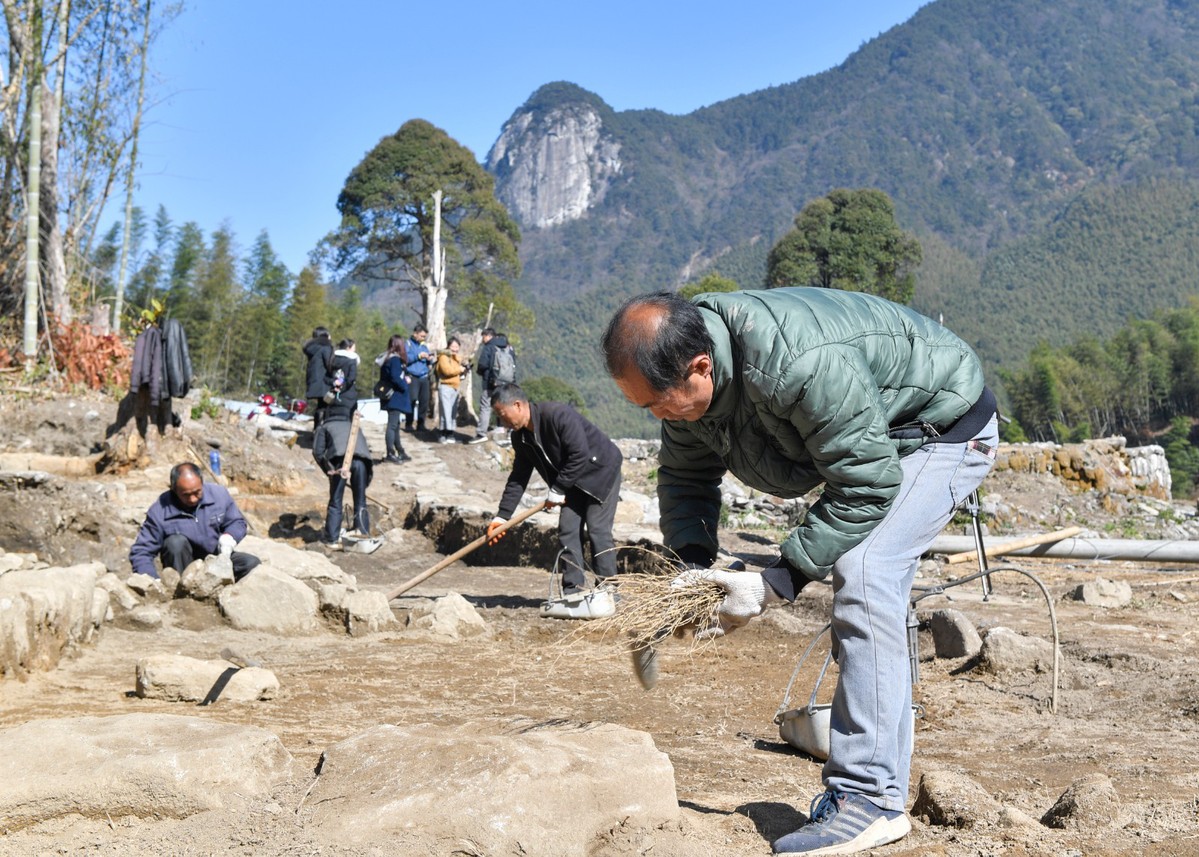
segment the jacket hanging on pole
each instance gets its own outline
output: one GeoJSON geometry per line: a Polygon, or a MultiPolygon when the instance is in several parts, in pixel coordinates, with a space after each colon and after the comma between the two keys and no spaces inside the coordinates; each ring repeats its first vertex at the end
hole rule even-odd
{"type": "Polygon", "coordinates": [[[193,373],[185,330],[181,322],[175,319],[170,319],[165,322],[162,330],[165,372],[169,396],[173,398],[183,398],[188,394],[193,373]]]}

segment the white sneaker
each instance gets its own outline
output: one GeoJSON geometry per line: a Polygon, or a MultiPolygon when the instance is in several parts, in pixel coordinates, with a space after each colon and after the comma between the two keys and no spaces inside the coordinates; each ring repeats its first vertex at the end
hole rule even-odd
{"type": "Polygon", "coordinates": [[[539,616],[547,618],[578,619],[586,620],[605,618],[615,615],[616,609],[616,602],[611,590],[606,587],[600,587],[593,590],[571,594],[560,598],[547,601],[540,606],[539,616]]]}

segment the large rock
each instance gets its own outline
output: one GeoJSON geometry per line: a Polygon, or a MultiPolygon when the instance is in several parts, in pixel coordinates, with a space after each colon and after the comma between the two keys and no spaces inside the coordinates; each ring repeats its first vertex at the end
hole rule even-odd
{"type": "Polygon", "coordinates": [[[318,596],[306,585],[287,574],[267,566],[259,566],[239,582],[220,591],[217,602],[221,612],[234,627],[243,630],[255,630],[281,634],[309,633],[317,629],[318,596]]]}
{"type": "Polygon", "coordinates": [[[1132,590],[1130,584],[1125,581],[1114,581],[1101,578],[1096,578],[1078,585],[1071,594],[1073,598],[1091,606],[1106,608],[1121,608],[1127,606],[1132,600],[1132,590]]]}
{"type": "Polygon", "coordinates": [[[1026,636],[1001,626],[996,626],[989,631],[983,641],[979,654],[981,668],[998,676],[1026,671],[1047,672],[1052,669],[1054,649],[1051,642],[1039,637],[1026,636]]]}
{"type": "Polygon", "coordinates": [[[947,771],[928,771],[921,776],[911,814],[933,825],[965,829],[994,826],[1035,831],[1040,827],[1036,820],[1015,808],[1006,806],[995,799],[976,782],[964,774],[947,771]]]}
{"type": "Polygon", "coordinates": [[[234,580],[231,558],[219,554],[195,560],[181,573],[178,589],[188,596],[198,600],[206,600],[214,598],[223,588],[232,584],[234,580]]]}
{"type": "Polygon", "coordinates": [[[257,556],[263,565],[286,573],[295,579],[303,581],[315,590],[320,584],[342,584],[353,590],[357,588],[355,577],[347,574],[321,553],[296,549],[284,543],[252,536],[248,536],[238,544],[237,550],[257,556]]]}
{"type": "Polygon", "coordinates": [[[979,653],[982,645],[982,640],[973,623],[962,612],[949,608],[935,610],[929,616],[928,620],[933,639],[936,656],[940,658],[953,658],[972,657],[979,653]]]}
{"type": "Polygon", "coordinates": [[[384,593],[375,591],[360,591],[348,593],[343,603],[346,629],[351,636],[358,636],[398,628],[399,624],[384,593]]]}
{"type": "Polygon", "coordinates": [[[104,620],[108,606],[106,600],[102,610],[95,597],[96,581],[106,573],[103,564],[92,562],[66,568],[21,569],[0,575],[0,676],[41,669],[53,669],[66,651],[90,640],[96,627],[104,620]]]}
{"type": "Polygon", "coordinates": [[[1131,813],[1116,791],[1110,778],[1101,773],[1093,773],[1075,780],[1041,819],[1042,823],[1050,827],[1094,832],[1102,829],[1123,826],[1129,821],[1131,813]]]}
{"type": "Polygon", "coordinates": [[[482,635],[486,635],[489,631],[485,621],[471,604],[457,592],[450,592],[443,596],[415,606],[410,610],[407,619],[407,630],[455,639],[482,635]]]}
{"type": "Polygon", "coordinates": [[[593,853],[598,836],[617,827],[627,834],[677,822],[679,814],[671,763],[647,734],[614,725],[479,721],[447,729],[443,724],[381,725],[331,747],[323,755],[316,784],[308,802],[321,838],[345,846],[378,837],[388,840],[397,854],[450,854],[468,841],[477,854],[585,855],[593,853]]]}
{"type": "Polygon", "coordinates": [[[115,574],[109,572],[98,579],[96,584],[97,588],[107,591],[113,602],[123,610],[128,611],[136,607],[140,602],[134,591],[129,587],[115,574]]]}
{"type": "Polygon", "coordinates": [[[129,816],[145,818],[182,817],[227,805],[231,801],[268,793],[273,784],[290,776],[292,759],[275,734],[259,728],[222,723],[200,718],[155,714],[133,714],[33,721],[0,732],[0,817],[12,831],[40,821],[74,815],[103,820],[129,816]]]}
{"type": "Polygon", "coordinates": [[[279,689],[279,682],[271,671],[256,667],[237,668],[225,660],[201,660],[184,656],[163,654],[149,656],[139,660],[136,667],[136,692],[139,697],[175,701],[198,702],[214,697],[211,701],[254,701],[274,698],[279,689]]]}

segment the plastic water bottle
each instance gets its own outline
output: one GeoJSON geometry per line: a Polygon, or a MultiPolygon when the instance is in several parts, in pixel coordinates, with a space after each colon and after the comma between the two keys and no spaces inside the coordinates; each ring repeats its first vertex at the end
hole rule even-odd
{"type": "Polygon", "coordinates": [[[210,451],[209,458],[210,468],[213,474],[218,476],[221,475],[221,459],[219,451],[215,449],[210,451]]]}

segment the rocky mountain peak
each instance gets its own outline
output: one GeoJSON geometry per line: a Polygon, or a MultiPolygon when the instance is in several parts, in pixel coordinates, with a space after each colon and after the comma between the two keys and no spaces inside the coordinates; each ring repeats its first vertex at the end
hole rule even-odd
{"type": "Polygon", "coordinates": [[[583,217],[587,211],[602,201],[614,179],[621,173],[620,144],[605,126],[604,116],[612,111],[596,96],[570,84],[552,84],[542,88],[506,122],[498,139],[488,154],[486,167],[497,179],[497,195],[523,228],[542,228],[560,225],[583,217]]]}

